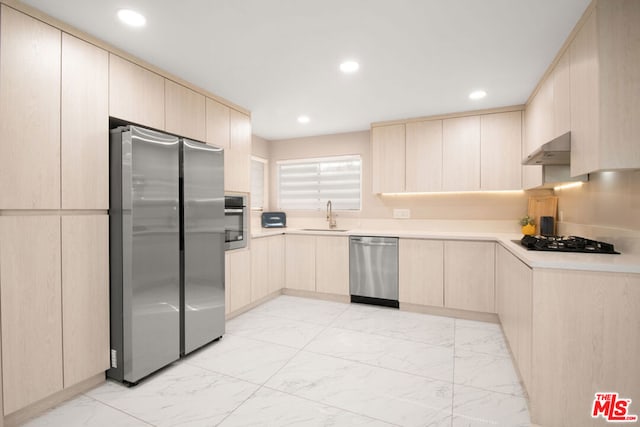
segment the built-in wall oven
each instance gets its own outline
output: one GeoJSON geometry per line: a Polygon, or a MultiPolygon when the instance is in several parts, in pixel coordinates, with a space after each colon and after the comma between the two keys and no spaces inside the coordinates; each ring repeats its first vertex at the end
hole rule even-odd
{"type": "Polygon", "coordinates": [[[248,238],[248,220],[247,199],[246,195],[240,195],[230,194],[225,196],[225,250],[231,250],[246,247],[248,238]]]}

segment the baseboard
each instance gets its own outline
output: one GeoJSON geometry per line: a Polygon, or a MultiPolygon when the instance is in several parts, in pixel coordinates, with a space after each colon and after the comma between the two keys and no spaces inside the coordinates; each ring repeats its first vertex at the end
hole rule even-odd
{"type": "Polygon", "coordinates": [[[280,289],[259,299],[236,310],[225,315],[225,320],[229,320],[242,314],[278,296],[282,294],[282,290],[280,289]]]}
{"type": "Polygon", "coordinates": [[[495,323],[500,324],[499,319],[497,314],[493,313],[486,313],[441,307],[419,305],[400,302],[400,310],[426,314],[450,317],[462,319],[495,323]]]}
{"type": "Polygon", "coordinates": [[[339,295],[335,294],[321,293],[313,291],[298,290],[296,289],[285,288],[281,291],[285,295],[315,299],[337,302],[346,303],[350,303],[350,296],[346,295],[339,295]]]}
{"type": "Polygon", "coordinates": [[[16,427],[21,425],[30,419],[38,416],[42,414],[47,410],[83,393],[88,391],[105,382],[106,377],[104,372],[99,374],[45,398],[26,407],[12,413],[4,417],[4,427],[16,427]]]}

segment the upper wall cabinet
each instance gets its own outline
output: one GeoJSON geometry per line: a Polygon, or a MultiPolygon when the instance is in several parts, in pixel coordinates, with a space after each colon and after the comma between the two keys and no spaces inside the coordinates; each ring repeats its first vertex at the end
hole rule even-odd
{"type": "Polygon", "coordinates": [[[637,117],[640,113],[640,21],[640,3],[636,0],[599,0],[591,15],[580,30],[570,47],[571,103],[571,124],[572,138],[571,171],[572,176],[600,170],[634,168],[640,168],[640,121],[637,117]]]}
{"type": "Polygon", "coordinates": [[[481,190],[517,190],[522,188],[521,144],[522,124],[522,111],[491,114],[481,116],[481,190]]]}
{"type": "Polygon", "coordinates": [[[61,31],[6,6],[2,5],[0,12],[0,174],[0,209],[60,209],[60,97],[61,31]]]}
{"type": "Polygon", "coordinates": [[[396,193],[405,191],[405,124],[398,124],[396,125],[390,125],[374,127],[371,132],[372,177],[372,189],[373,193],[396,193]]]}
{"type": "Polygon", "coordinates": [[[230,133],[229,148],[225,150],[225,182],[224,186],[226,191],[246,192],[250,192],[250,176],[251,142],[251,124],[250,117],[235,110],[230,110],[230,118],[229,125],[230,133]]]}
{"type": "Polygon", "coordinates": [[[105,210],[109,208],[109,197],[108,193],[109,179],[108,115],[108,52],[65,33],[62,37],[62,54],[61,151],[62,209],[100,209],[105,210]]]}
{"type": "Polygon", "coordinates": [[[419,192],[442,191],[442,148],[443,144],[442,129],[442,120],[410,122],[406,124],[406,144],[405,148],[406,188],[406,192],[419,192]]]}
{"type": "Polygon", "coordinates": [[[480,116],[470,116],[443,120],[443,191],[471,191],[480,189],[480,116]]]}
{"type": "Polygon", "coordinates": [[[204,142],[206,138],[205,113],[205,96],[170,80],[165,79],[165,130],[172,133],[204,142]]]}
{"type": "Polygon", "coordinates": [[[230,133],[229,123],[230,119],[230,108],[214,100],[207,98],[206,101],[206,143],[220,148],[227,149],[229,148],[230,133]]]}
{"type": "Polygon", "coordinates": [[[165,130],[165,95],[164,78],[148,70],[110,53],[109,58],[109,115],[118,118],[131,122],[161,130],[165,130]]]}

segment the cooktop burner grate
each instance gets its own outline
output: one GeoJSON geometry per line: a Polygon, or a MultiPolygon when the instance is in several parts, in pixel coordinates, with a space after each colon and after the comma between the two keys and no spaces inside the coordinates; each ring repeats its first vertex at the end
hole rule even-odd
{"type": "Polygon", "coordinates": [[[565,252],[595,253],[614,254],[620,254],[614,250],[614,245],[607,243],[588,239],[576,236],[524,236],[520,241],[521,245],[525,247],[529,250],[542,251],[565,252]]]}

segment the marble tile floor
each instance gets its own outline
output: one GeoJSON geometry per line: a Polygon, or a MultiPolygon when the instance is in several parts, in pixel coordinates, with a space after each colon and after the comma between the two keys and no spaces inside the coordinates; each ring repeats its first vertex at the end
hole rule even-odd
{"type": "Polygon", "coordinates": [[[413,426],[498,426],[513,427],[530,425],[527,403],[516,374],[500,327],[494,324],[405,312],[393,309],[355,304],[347,304],[286,296],[280,296],[228,322],[224,337],[130,388],[110,381],[29,421],[28,426],[413,426]]]}

